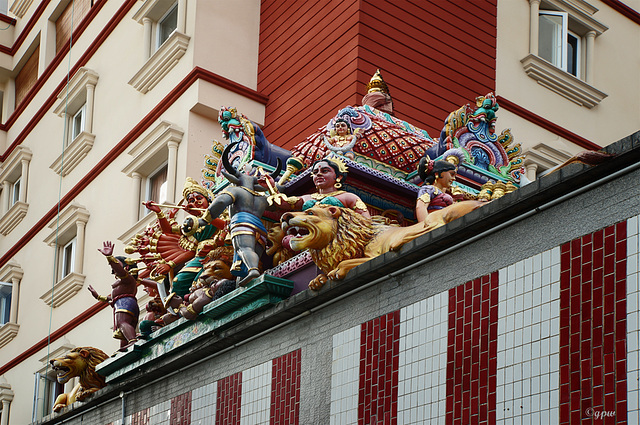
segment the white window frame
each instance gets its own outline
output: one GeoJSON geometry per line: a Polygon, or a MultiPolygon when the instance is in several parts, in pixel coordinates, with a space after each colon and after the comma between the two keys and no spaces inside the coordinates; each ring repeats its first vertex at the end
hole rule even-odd
{"type": "Polygon", "coordinates": [[[64,393],[64,385],[57,382],[55,371],[49,368],[49,373],[42,373],[36,372],[35,377],[34,402],[33,408],[32,421],[35,422],[50,414],[54,405],[56,399],[60,394],[64,393]]]}
{"type": "Polygon", "coordinates": [[[59,273],[59,280],[64,278],[75,271],[75,266],[76,242],[76,237],[75,237],[64,245],[60,245],[60,249],[58,257],[59,265],[58,263],[59,273]]]}
{"type": "Polygon", "coordinates": [[[144,200],[151,200],[160,203],[167,203],[169,199],[168,194],[168,162],[165,161],[164,163],[151,173],[146,179],[146,187],[144,200]],[[160,192],[161,196],[157,199],[153,199],[152,190],[153,192],[153,181],[155,177],[156,177],[164,171],[165,168],[167,171],[167,177],[164,182],[161,186],[160,192]],[[163,188],[164,186],[164,199],[162,196],[163,188]]]}
{"type": "Polygon", "coordinates": [[[4,282],[0,281],[0,326],[11,322],[11,301],[13,288],[13,284],[9,282],[4,282]]]}
{"type": "Polygon", "coordinates": [[[9,156],[3,165],[0,175],[0,182],[2,189],[0,200],[0,235],[7,235],[15,228],[19,225],[26,215],[29,207],[27,200],[29,167],[32,154],[31,150],[23,146],[18,146],[9,156]],[[15,197],[16,193],[18,196],[17,201],[15,197]]]}
{"type": "Polygon", "coordinates": [[[11,295],[9,315],[9,321],[0,325],[0,349],[9,343],[17,334],[19,330],[18,318],[19,308],[19,297],[21,281],[24,273],[20,266],[13,260],[11,260],[0,269],[0,281],[4,284],[11,284],[11,295]]]}
{"type": "Polygon", "coordinates": [[[592,108],[599,104],[608,95],[593,86],[594,80],[594,67],[596,52],[596,38],[609,28],[592,16],[599,10],[584,0],[529,0],[530,8],[530,34],[529,54],[521,60],[525,73],[541,85],[577,104],[588,108],[592,108]],[[565,51],[560,55],[564,58],[558,67],[539,56],[540,20],[541,14],[560,15],[566,13],[563,26],[566,30],[562,38],[565,51]],[[576,76],[566,71],[566,54],[567,34],[571,34],[578,39],[577,53],[578,57],[576,76]]]}
{"type": "Polygon", "coordinates": [[[20,189],[22,178],[22,176],[19,176],[18,178],[11,183],[11,189],[9,207],[11,207],[20,201],[20,189]]]}
{"type": "Polygon", "coordinates": [[[57,95],[58,100],[54,106],[53,112],[64,119],[66,129],[65,149],[49,167],[63,177],[69,174],[90,152],[95,141],[96,136],[93,132],[94,103],[95,91],[99,76],[95,71],[82,66],[57,95]],[[80,115],[80,128],[76,128],[74,119],[80,115]]]}
{"type": "Polygon", "coordinates": [[[183,139],[184,131],[174,124],[165,120],[161,121],[139,140],[133,143],[131,148],[128,152],[132,159],[121,171],[126,175],[132,178],[131,197],[131,221],[134,225],[118,239],[128,244],[131,236],[140,231],[150,222],[150,218],[154,216],[140,203],[147,200],[150,177],[159,171],[166,165],[167,169],[167,203],[174,203],[176,195],[176,183],[178,147],[183,139]]]}
{"type": "Polygon", "coordinates": [[[146,0],[133,16],[134,20],[143,25],[143,50],[142,54],[143,64],[139,71],[134,75],[128,83],[140,92],[144,94],[153,89],[177,64],[179,60],[186,52],[189,45],[190,37],[185,34],[186,20],[187,0],[146,0]],[[160,22],[175,10],[177,15],[176,20],[176,27],[166,40],[161,40],[159,34],[160,22]]]}
{"type": "Polygon", "coordinates": [[[178,29],[178,4],[176,1],[159,20],[154,24],[155,30],[155,45],[154,52],[158,50],[178,29]],[[175,19],[176,21],[175,26],[169,34],[168,33],[164,39],[163,36],[163,26],[169,18],[169,16],[175,12],[175,19]]]}
{"type": "Polygon", "coordinates": [[[71,134],[70,141],[72,142],[85,130],[86,108],[86,102],[79,109],[71,118],[71,134]]]}
{"type": "MultiPolygon", "coordinates": [[[[558,28],[559,30],[556,36],[560,41],[555,47],[551,45],[551,50],[555,50],[555,56],[559,59],[548,58],[544,58],[555,66],[581,79],[582,61],[583,61],[582,46],[582,37],[575,32],[569,29],[569,16],[567,12],[551,11],[542,9],[539,13],[539,20],[544,16],[555,16],[561,18],[561,23],[558,28]],[[575,73],[568,69],[569,57],[569,38],[571,35],[576,41],[576,50],[575,73]]],[[[542,37],[542,31],[539,32],[539,49],[541,49],[542,37]]]]}
{"type": "Polygon", "coordinates": [[[79,381],[78,376],[72,379],[61,387],[53,383],[55,380],[57,383],[56,374],[49,362],[52,359],[60,357],[76,347],[65,338],[63,338],[60,346],[52,350],[41,358],[39,360],[41,367],[34,373],[35,377],[32,412],[32,421],[34,422],[40,419],[44,416],[51,414],[51,410],[56,398],[60,393],[71,392],[73,388],[79,381]],[[41,390],[41,380],[45,381],[48,386],[58,387],[58,392],[54,391],[48,398],[47,402],[44,407],[42,405],[43,397],[45,390],[41,390]]]}
{"type": "Polygon", "coordinates": [[[57,273],[58,278],[54,286],[39,297],[42,301],[53,307],[58,307],[70,299],[82,289],[86,277],[83,273],[83,268],[85,244],[85,229],[90,216],[89,211],[81,205],[74,202],[61,211],[59,218],[54,218],[49,225],[50,233],[43,241],[55,249],[52,256],[56,262],[52,266],[57,273]],[[65,248],[72,247],[71,267],[72,271],[63,276],[63,260],[65,256],[65,248]]]}

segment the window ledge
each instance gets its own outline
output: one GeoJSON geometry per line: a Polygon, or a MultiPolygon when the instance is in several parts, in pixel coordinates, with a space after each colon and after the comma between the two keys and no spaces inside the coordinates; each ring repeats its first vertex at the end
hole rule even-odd
{"type": "Polygon", "coordinates": [[[129,82],[134,88],[144,94],[153,89],[162,78],[176,65],[178,61],[185,53],[189,43],[190,37],[177,31],[175,31],[165,42],[147,61],[143,66],[129,82]]]}
{"type": "Polygon", "coordinates": [[[18,201],[14,204],[0,220],[0,234],[6,236],[23,220],[27,213],[29,204],[27,203],[18,201]]]}
{"type": "Polygon", "coordinates": [[[600,102],[609,95],[595,88],[589,84],[562,70],[535,55],[531,54],[521,60],[524,69],[528,76],[534,79],[541,85],[559,94],[577,104],[591,109],[600,103],[600,102]]]}
{"type": "Polygon", "coordinates": [[[22,18],[33,1],[34,0],[15,0],[12,4],[9,10],[12,13],[18,18],[22,18]]]}
{"type": "Polygon", "coordinates": [[[78,273],[72,272],[56,283],[53,288],[49,290],[40,297],[46,304],[55,308],[60,306],[71,298],[82,289],[86,276],[78,273]],[[55,292],[55,300],[53,298],[55,292]]]}
{"type": "Polygon", "coordinates": [[[0,348],[1,348],[8,344],[11,340],[15,338],[19,330],[19,325],[15,323],[5,323],[0,329],[0,348]]]}
{"type": "Polygon", "coordinates": [[[81,132],[65,150],[64,155],[62,153],[50,166],[50,168],[63,177],[68,175],[86,156],[92,148],[96,135],[84,131],[81,132]]]}

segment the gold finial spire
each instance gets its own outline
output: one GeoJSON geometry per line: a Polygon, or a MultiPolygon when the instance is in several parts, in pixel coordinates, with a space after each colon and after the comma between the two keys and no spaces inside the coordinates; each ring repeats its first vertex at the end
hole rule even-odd
{"type": "Polygon", "coordinates": [[[378,92],[389,93],[388,86],[384,81],[382,77],[379,68],[372,77],[370,81],[367,85],[367,92],[370,93],[378,92]]]}

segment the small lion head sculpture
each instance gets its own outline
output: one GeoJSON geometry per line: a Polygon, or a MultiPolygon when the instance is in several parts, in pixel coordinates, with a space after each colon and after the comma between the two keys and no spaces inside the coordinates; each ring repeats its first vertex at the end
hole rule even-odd
{"type": "Polygon", "coordinates": [[[82,401],[94,392],[106,386],[105,378],[99,375],[95,370],[96,366],[108,358],[109,356],[99,349],[91,347],[77,347],[61,357],[50,360],[52,368],[57,372],[57,379],[59,383],[64,384],[75,377],[79,377],[79,383],[71,393],[60,394],[56,400],[53,410],[57,412],[77,400],[82,401]]]}

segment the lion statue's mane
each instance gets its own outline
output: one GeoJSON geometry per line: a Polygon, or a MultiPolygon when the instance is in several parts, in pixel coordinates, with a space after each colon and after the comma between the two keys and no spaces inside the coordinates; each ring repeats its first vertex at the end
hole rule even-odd
{"type": "Polygon", "coordinates": [[[311,257],[316,265],[320,269],[326,274],[337,268],[342,261],[363,257],[366,246],[381,229],[382,225],[381,221],[375,221],[355,212],[350,209],[344,208],[336,221],[336,227],[335,238],[326,246],[322,249],[318,250],[310,250],[311,257]]]}

